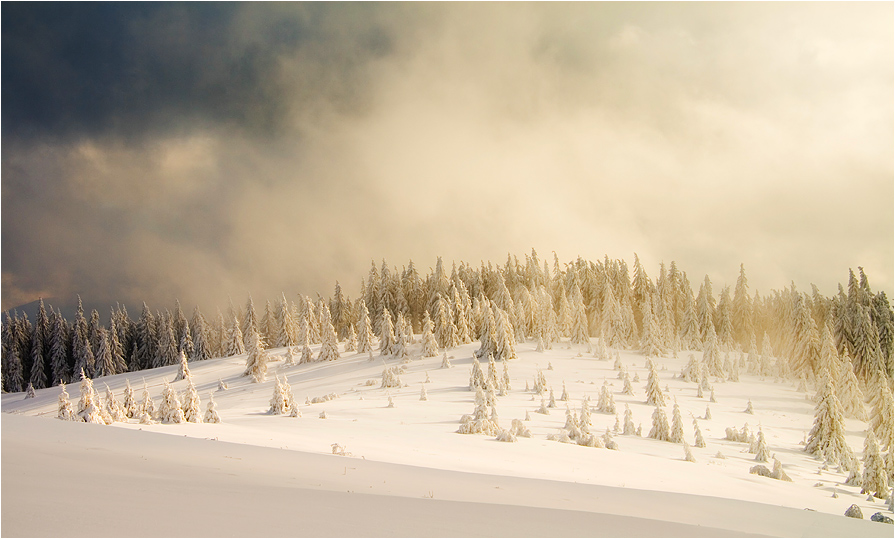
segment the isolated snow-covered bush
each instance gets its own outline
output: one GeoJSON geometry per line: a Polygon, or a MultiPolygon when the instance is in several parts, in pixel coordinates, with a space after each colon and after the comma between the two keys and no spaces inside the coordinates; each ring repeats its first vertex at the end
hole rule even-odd
{"type": "Polygon", "coordinates": [[[443,356],[442,361],[441,368],[444,369],[449,369],[453,367],[448,357],[446,351],[443,356]]]}
{"type": "Polygon", "coordinates": [[[60,383],[61,389],[58,400],[57,417],[59,419],[70,421],[77,420],[77,416],[75,414],[69,399],[69,395],[66,391],[64,383],[60,383]]]}
{"type": "Polygon", "coordinates": [[[511,430],[512,434],[518,437],[523,437],[530,438],[532,434],[530,430],[524,424],[521,420],[517,419],[513,419],[511,425],[511,430]]]}
{"type": "Polygon", "coordinates": [[[684,460],[690,462],[697,462],[690,448],[689,444],[685,441],[680,443],[682,443],[684,450],[684,460]]]}
{"type": "Polygon", "coordinates": [[[203,420],[204,423],[220,423],[221,421],[220,417],[216,409],[216,404],[213,398],[213,394],[214,393],[210,392],[206,411],[203,420]]]}
{"type": "Polygon", "coordinates": [[[496,437],[496,441],[509,442],[516,442],[517,440],[516,436],[510,430],[504,429],[500,429],[496,437]]]}
{"type": "Polygon", "coordinates": [[[382,379],[380,388],[390,388],[403,387],[403,384],[399,376],[399,369],[395,366],[386,368],[382,372],[382,379]]]}

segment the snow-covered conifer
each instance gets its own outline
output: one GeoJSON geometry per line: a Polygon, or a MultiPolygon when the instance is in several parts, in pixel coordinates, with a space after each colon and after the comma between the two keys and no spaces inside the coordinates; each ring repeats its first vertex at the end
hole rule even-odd
{"type": "Polygon", "coordinates": [[[626,395],[633,395],[634,393],[633,387],[631,383],[631,380],[628,373],[624,372],[623,387],[622,393],[626,395]]]}
{"type": "Polygon", "coordinates": [[[165,423],[183,423],[185,419],[180,401],[175,391],[167,381],[165,381],[161,403],[158,412],[159,420],[165,423]]]}
{"type": "Polygon", "coordinates": [[[32,383],[30,381],[25,392],[25,399],[34,398],[35,396],[35,391],[32,383]]]}
{"type": "Polygon", "coordinates": [[[745,410],[744,413],[750,414],[754,414],[753,406],[751,400],[752,399],[749,399],[745,410]]]}
{"type": "Polygon", "coordinates": [[[348,333],[345,346],[344,348],[345,352],[353,352],[357,351],[358,345],[358,341],[357,334],[354,327],[354,323],[348,323],[348,333]]]}
{"type": "Polygon", "coordinates": [[[712,418],[710,407],[707,405],[705,414],[704,419],[709,420],[713,419],[712,418]]]}
{"type": "Polygon", "coordinates": [[[246,352],[245,346],[243,340],[243,335],[236,317],[234,316],[232,319],[228,329],[225,355],[228,356],[240,355],[246,352]]]}
{"type": "Polygon", "coordinates": [[[623,424],[623,434],[628,435],[632,435],[636,434],[636,429],[634,424],[633,419],[632,413],[630,408],[626,403],[625,408],[623,424]]]}
{"type": "Polygon", "coordinates": [[[470,376],[469,390],[473,391],[477,388],[485,388],[486,384],[485,377],[480,364],[477,359],[473,356],[473,364],[470,376]]]}
{"type": "Polygon", "coordinates": [[[706,444],[700,429],[699,428],[698,423],[696,419],[694,419],[693,422],[695,434],[695,447],[702,448],[706,447],[706,444]]]}
{"type": "Polygon", "coordinates": [[[648,437],[662,441],[671,441],[671,433],[666,414],[658,404],[652,416],[652,427],[648,437]]]}
{"type": "Polygon", "coordinates": [[[872,401],[872,411],[870,423],[870,428],[874,431],[879,444],[883,448],[891,448],[893,445],[893,400],[892,383],[885,373],[882,369],[878,369],[876,376],[875,384],[876,388],[872,391],[867,391],[876,397],[872,401]]]}
{"type": "Polygon", "coordinates": [[[128,418],[138,418],[139,406],[135,399],[133,389],[126,378],[126,386],[124,392],[124,401],[123,405],[125,410],[125,413],[128,418]]]}
{"type": "Polygon", "coordinates": [[[357,351],[361,353],[372,352],[374,336],[371,325],[369,314],[366,303],[362,301],[361,303],[360,316],[357,327],[358,327],[358,340],[357,351]]]}
{"type": "Polygon", "coordinates": [[[276,379],[268,413],[274,415],[280,415],[285,414],[288,410],[288,405],[286,397],[285,389],[280,381],[279,376],[276,376],[276,379]]]}
{"type": "Polygon", "coordinates": [[[80,385],[80,398],[77,417],[82,421],[90,423],[105,424],[101,414],[101,407],[97,401],[97,396],[93,387],[92,380],[82,373],[82,377],[80,385]]]}
{"type": "Polygon", "coordinates": [[[689,445],[686,441],[680,443],[682,443],[684,450],[684,460],[690,462],[696,462],[695,456],[693,455],[689,445]]]}
{"type": "Polygon", "coordinates": [[[213,398],[213,393],[209,393],[209,399],[206,411],[203,420],[204,423],[220,423],[221,421],[220,417],[216,409],[216,404],[213,398]]]}
{"type": "Polygon", "coordinates": [[[671,430],[670,435],[670,441],[676,443],[680,443],[684,442],[684,428],[680,410],[678,404],[675,402],[673,409],[671,430]]]}
{"type": "Polygon", "coordinates": [[[121,403],[115,396],[107,384],[106,389],[106,410],[113,421],[120,422],[127,422],[127,415],[124,407],[121,403]]]}
{"type": "Polygon", "coordinates": [[[448,369],[453,367],[448,357],[446,351],[443,356],[442,361],[441,368],[444,369],[448,369]]]}
{"type": "Polygon", "coordinates": [[[852,365],[846,351],[845,357],[839,369],[838,378],[835,390],[843,409],[845,416],[864,421],[868,419],[864,403],[864,395],[860,388],[858,381],[852,369],[852,365]]]}
{"type": "Polygon", "coordinates": [[[875,434],[872,429],[868,429],[864,444],[863,467],[863,475],[861,483],[861,493],[871,494],[878,498],[885,498],[888,493],[888,476],[885,463],[881,454],[879,446],[875,434]]]}
{"type": "Polygon", "coordinates": [[[815,409],[815,420],[805,447],[806,452],[817,455],[822,454],[827,458],[842,465],[847,470],[851,470],[857,465],[857,461],[845,439],[845,426],[841,405],[834,392],[831,376],[827,375],[821,382],[822,386],[819,400],[815,409]]]}
{"type": "Polygon", "coordinates": [[[652,405],[661,406],[665,406],[664,395],[660,386],[658,373],[652,360],[648,360],[648,369],[649,367],[648,382],[646,388],[646,403],[652,405]]]}
{"type": "Polygon", "coordinates": [[[173,381],[175,382],[186,379],[188,380],[191,379],[191,374],[190,370],[188,366],[187,357],[185,353],[182,351],[179,353],[180,357],[179,369],[177,375],[173,381]]]}
{"type": "Polygon", "coordinates": [[[759,430],[757,436],[757,448],[755,460],[759,462],[768,462],[771,455],[765,438],[763,434],[762,430],[759,430]]]}
{"type": "Polygon", "coordinates": [[[428,395],[424,385],[421,385],[421,389],[420,398],[421,401],[428,401],[428,395]]]}
{"type": "Polygon", "coordinates": [[[60,419],[70,421],[76,420],[78,419],[74,412],[72,405],[69,399],[69,395],[66,391],[64,382],[60,382],[61,391],[58,399],[57,418],[60,419]]]}
{"type": "Polygon", "coordinates": [[[248,343],[247,350],[246,367],[242,376],[251,376],[256,383],[265,381],[268,368],[269,355],[265,349],[258,333],[252,329],[253,326],[249,325],[249,334],[246,342],[248,343]]]}

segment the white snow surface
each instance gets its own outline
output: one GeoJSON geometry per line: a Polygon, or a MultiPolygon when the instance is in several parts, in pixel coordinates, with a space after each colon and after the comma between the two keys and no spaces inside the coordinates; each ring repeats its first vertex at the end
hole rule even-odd
{"type": "MultiPolygon", "coordinates": [[[[858,487],[844,485],[848,473],[825,469],[800,446],[813,424],[813,388],[798,393],[795,383],[760,379],[741,370],[739,383],[712,379],[717,403],[697,397],[696,385],[675,377],[690,356],[654,358],[669,413],[676,398],[684,418],[685,438],[697,462],[686,462],[682,445],[647,439],[654,407],[645,403],[646,358],[637,352],[621,351],[621,359],[631,376],[640,373],[634,396],[624,395],[612,361],[599,361],[580,346],[557,342],[550,351],[536,352],[534,342],[516,344],[518,358],[508,362],[512,389],[496,401],[501,428],[530,413],[531,437],[504,444],[489,436],[457,434],[461,415],[474,413],[474,392],[467,388],[475,343],[448,350],[453,369],[441,369],[442,357],[419,358],[419,343],[410,346],[412,361],[344,352],[338,361],[285,366],[286,349],[273,349],[266,383],[244,377],[246,355],[189,363],[203,406],[213,391],[221,424],[140,424],[137,420],[105,426],[55,420],[59,386],[38,391],[32,400],[19,393],[2,395],[2,536],[855,536],[892,536],[891,526],[868,521],[878,511],[891,516],[882,500],[868,502],[858,487]],[[613,433],[618,452],[547,440],[565,425],[565,405],[579,414],[583,397],[590,396],[592,409],[604,381],[608,381],[621,418],[628,403],[645,437],[613,433]],[[726,427],[741,429],[746,422],[755,434],[760,426],[769,445],[793,483],[748,474],[756,463],[746,444],[724,440],[726,427]],[[524,390],[540,368],[557,395],[565,382],[570,398],[545,415],[536,413],[542,398],[524,390]],[[276,375],[286,374],[303,416],[268,415],[276,375]],[[380,379],[383,367],[404,365],[403,388],[382,388],[365,382],[380,379]],[[698,418],[706,448],[694,447],[693,417],[698,418]],[[853,502],[863,509],[864,521],[842,516],[853,502]],[[82,501],[52,499],[60,487],[82,501]],[[309,405],[305,401],[332,393],[339,398],[309,405]],[[428,371],[428,402],[418,399],[428,371]],[[340,444],[351,456],[332,455],[332,444],[340,444]],[[743,413],[750,398],[755,414],[743,413]],[[704,420],[706,405],[711,407],[712,419],[704,420]],[[220,391],[219,378],[229,387],[220,391]]],[[[96,379],[95,386],[102,395],[107,384],[121,400],[127,378],[139,397],[145,381],[154,400],[159,403],[164,382],[176,378],[177,365],[96,379]]],[[[860,456],[866,423],[847,419],[847,441],[860,456]]],[[[599,436],[615,425],[617,416],[593,411],[591,431],[599,436]]],[[[79,385],[70,384],[68,392],[76,403],[79,385]]],[[[171,384],[182,395],[187,381],[171,384]]]]}

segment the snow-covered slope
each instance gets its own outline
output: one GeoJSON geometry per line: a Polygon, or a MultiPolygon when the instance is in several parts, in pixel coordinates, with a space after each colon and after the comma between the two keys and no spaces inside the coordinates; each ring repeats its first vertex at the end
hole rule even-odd
{"type": "MultiPolygon", "coordinates": [[[[858,487],[844,486],[845,475],[804,453],[800,444],[812,426],[814,402],[790,383],[759,379],[741,372],[739,383],[713,380],[716,403],[697,397],[696,385],[676,377],[689,356],[656,359],[670,422],[674,400],[681,408],[687,443],[694,445],[693,421],[696,417],[707,447],[690,447],[697,462],[686,462],[682,445],[646,438],[655,407],[645,404],[646,367],[644,355],[622,351],[620,357],[630,376],[639,375],[633,396],[624,395],[614,365],[565,342],[539,353],[532,343],[517,344],[518,358],[508,363],[512,389],[496,403],[501,427],[508,428],[513,419],[523,419],[533,436],[504,444],[489,436],[457,434],[461,415],[474,413],[474,392],[468,390],[474,343],[447,351],[454,368],[441,369],[442,357],[403,361],[377,355],[371,363],[366,354],[343,353],[339,361],[284,366],[285,349],[274,350],[267,382],[255,383],[243,375],[244,355],[189,364],[204,407],[212,391],[222,424],[140,424],[133,420],[107,427],[55,421],[58,387],[38,391],[35,399],[23,399],[23,394],[2,395],[2,411],[49,418],[45,421],[3,416],[3,532],[29,533],[26,526],[50,526],[45,533],[85,534],[74,528],[52,528],[29,496],[14,494],[31,485],[52,497],[49,461],[77,474],[102,474],[108,497],[132,496],[135,512],[147,512],[139,494],[161,496],[169,479],[171,500],[192,493],[206,499],[176,518],[187,521],[184,528],[166,528],[158,521],[144,535],[229,535],[200,522],[228,522],[234,513],[214,507],[245,507],[228,499],[251,500],[241,519],[251,519],[251,508],[267,499],[275,507],[314,507],[326,492],[334,504],[362,505],[358,519],[333,510],[308,511],[301,520],[258,518],[257,528],[232,528],[240,535],[703,535],[692,526],[704,526],[706,535],[733,534],[891,536],[892,527],[841,516],[855,502],[866,516],[886,509],[882,501],[868,502],[858,487]],[[547,440],[564,426],[566,405],[578,413],[585,395],[595,407],[603,381],[608,382],[622,422],[625,404],[630,405],[635,424],[642,424],[643,437],[614,434],[618,452],[547,440]],[[749,474],[755,461],[746,444],[724,440],[726,427],[741,429],[747,422],[754,433],[760,426],[771,450],[781,462],[792,483],[749,474]],[[302,418],[267,415],[276,375],[286,375],[302,411],[302,418]],[[408,498],[445,527],[428,530],[394,523],[415,510],[368,494],[408,498]],[[541,369],[558,405],[547,415],[536,413],[542,398],[525,389],[541,369]],[[379,389],[385,366],[403,366],[402,388],[379,389]],[[510,528],[474,527],[497,507],[510,528]],[[553,530],[523,507],[554,512],[544,517],[570,526],[553,530]],[[106,468],[114,465],[134,470],[120,480],[106,468]],[[319,404],[304,404],[306,400],[333,393],[339,397],[319,404]],[[332,444],[341,444],[352,456],[332,456],[332,444]],[[227,489],[223,473],[240,488],[227,489]],[[571,400],[560,401],[564,382],[571,400]],[[754,414],[744,413],[751,398],[754,414]],[[138,456],[148,464],[131,466],[138,456]],[[419,400],[424,386],[429,400],[419,400]],[[703,419],[709,406],[712,419],[703,419]]],[[[119,398],[128,378],[140,400],[144,381],[157,404],[164,382],[175,379],[176,366],[97,379],[94,386],[102,395],[107,384],[119,398]]],[[[613,432],[617,415],[592,412],[592,433],[613,432]]],[[[866,423],[847,419],[848,442],[859,455],[866,423]]],[[[150,519],[135,514],[110,516],[121,526],[150,519]]],[[[67,386],[76,405],[78,387],[67,386]]],[[[186,381],[172,385],[183,393],[186,381]]],[[[109,535],[140,535],[123,531],[109,535]]]]}

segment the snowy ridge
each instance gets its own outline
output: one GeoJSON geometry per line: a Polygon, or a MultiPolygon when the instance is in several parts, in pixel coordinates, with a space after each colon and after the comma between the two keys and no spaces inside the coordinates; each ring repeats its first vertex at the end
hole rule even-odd
{"type": "MultiPolygon", "coordinates": [[[[847,473],[829,469],[802,449],[814,418],[813,386],[802,392],[793,384],[742,373],[738,382],[711,379],[716,402],[711,404],[708,390],[700,399],[696,385],[677,376],[688,362],[683,358],[654,358],[670,421],[675,400],[681,412],[685,438],[697,462],[686,462],[683,445],[646,438],[655,406],[645,404],[649,371],[643,354],[621,350],[618,361],[633,380],[633,395],[626,395],[613,360],[599,360],[580,346],[563,341],[540,353],[532,342],[516,344],[517,358],[507,363],[512,389],[495,399],[500,427],[507,429],[515,418],[521,420],[533,435],[508,444],[496,441],[493,436],[457,434],[463,414],[473,414],[475,392],[469,390],[470,369],[478,342],[448,350],[453,369],[442,368],[442,356],[403,361],[386,356],[344,352],[339,360],[286,366],[286,349],[273,349],[266,382],[256,383],[245,372],[246,355],[190,363],[191,376],[204,408],[212,391],[221,424],[141,424],[134,419],[112,425],[126,429],[177,435],[162,443],[153,435],[151,447],[178,452],[184,436],[276,449],[276,453],[326,455],[346,468],[369,461],[449,472],[470,472],[495,477],[555,482],[558,500],[574,500],[573,489],[594,485],[614,489],[607,499],[631,501],[607,506],[593,503],[496,499],[492,502],[625,515],[713,527],[729,533],[784,535],[891,535],[891,527],[841,517],[848,506],[856,502],[867,517],[886,508],[883,500],[868,502],[858,487],[844,485],[847,473]],[[734,500],[814,511],[797,531],[782,524],[755,529],[755,518],[721,524],[702,514],[678,520],[655,509],[651,503],[636,504],[635,499],[649,500],[669,493],[717,497],[709,506],[734,500]],[[585,396],[590,397],[592,432],[600,436],[609,430],[620,449],[615,451],[547,440],[566,425],[565,405],[578,414],[585,396]],[[749,469],[758,463],[748,444],[724,439],[728,428],[742,429],[747,422],[752,432],[762,431],[770,452],[778,458],[792,483],[750,474],[749,469]],[[276,377],[289,381],[302,417],[268,414],[276,377]],[[540,371],[555,394],[555,407],[540,415],[541,397],[528,390],[540,371]],[[613,432],[618,418],[620,424],[627,404],[635,424],[641,425],[643,437],[613,432]],[[604,381],[616,404],[618,415],[595,411],[604,381]],[[384,368],[398,367],[404,387],[380,388],[384,368]],[[693,420],[698,424],[707,446],[695,447],[693,420]],[[819,513],[829,513],[837,525],[812,527],[824,521],[819,513]],[[333,443],[341,446],[351,457],[331,456],[333,443]],[[338,397],[309,406],[306,402],[331,393],[338,397]],[[564,382],[570,400],[560,400],[564,382]],[[423,386],[429,400],[419,400],[423,386]],[[744,412],[751,400],[754,413],[744,412]],[[703,419],[708,405],[712,419],[703,419]]],[[[103,395],[107,384],[119,400],[128,378],[138,399],[145,383],[157,404],[166,380],[182,395],[188,382],[174,382],[179,368],[172,366],[96,379],[94,386],[103,395]]],[[[32,400],[20,394],[3,394],[2,411],[55,418],[60,387],[38,390],[32,400]]],[[[414,492],[402,491],[395,495],[482,502],[493,501],[473,493],[426,485],[421,481],[414,492]]],[[[859,456],[866,422],[846,418],[846,441],[859,456]]],[[[96,431],[96,427],[53,420],[47,427],[61,426],[96,431]]],[[[300,485],[312,484],[303,466],[297,476],[300,485]]],[[[409,345],[411,357],[417,358],[421,344],[409,345]]],[[[73,401],[77,402],[77,385],[67,386],[73,401]]],[[[643,528],[640,535],[666,535],[643,528]]],[[[575,535],[565,531],[546,534],[575,535]]]]}

